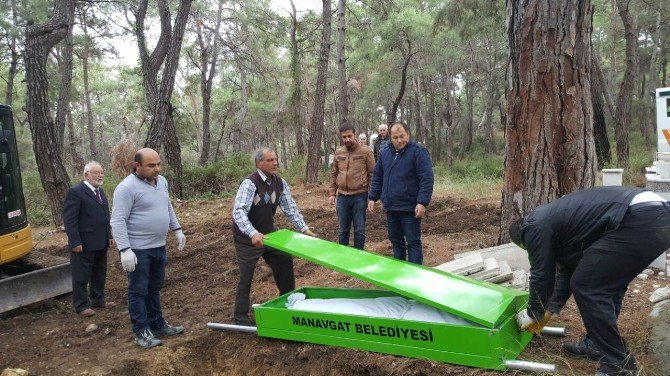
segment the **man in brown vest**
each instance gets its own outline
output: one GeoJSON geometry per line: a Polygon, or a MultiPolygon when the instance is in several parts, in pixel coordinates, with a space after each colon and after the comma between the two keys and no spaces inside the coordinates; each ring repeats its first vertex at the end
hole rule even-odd
{"type": "Polygon", "coordinates": [[[315,236],[309,229],[300,213],[294,200],[291,195],[290,188],[284,179],[276,175],[278,168],[278,162],[276,154],[271,148],[261,148],[253,155],[257,170],[241,183],[236,196],[233,211],[233,234],[240,276],[237,288],[233,321],[238,325],[253,326],[248,315],[251,285],[255,266],[259,258],[263,258],[271,269],[277,286],[282,295],[295,289],[295,282],[292,257],[284,252],[263,246],[262,240],[266,237],[265,234],[276,230],[274,226],[274,217],[277,207],[281,207],[287,217],[300,232],[310,236],[315,236]]]}

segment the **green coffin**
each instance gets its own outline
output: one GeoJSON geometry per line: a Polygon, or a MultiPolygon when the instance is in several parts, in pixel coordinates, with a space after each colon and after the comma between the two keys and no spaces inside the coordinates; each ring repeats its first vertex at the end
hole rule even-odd
{"type": "Polygon", "coordinates": [[[294,291],[305,293],[308,298],[367,298],[401,296],[418,301],[480,325],[460,325],[368,317],[355,315],[300,311],[285,308],[288,294],[255,307],[255,315],[260,336],[347,347],[471,366],[500,370],[505,370],[504,361],[515,359],[533,337],[529,333],[518,333],[513,316],[527,304],[528,293],[514,290],[356,249],[286,230],[280,230],[267,235],[264,244],[373,284],[385,290],[374,290],[321,288],[305,288],[294,291]]]}

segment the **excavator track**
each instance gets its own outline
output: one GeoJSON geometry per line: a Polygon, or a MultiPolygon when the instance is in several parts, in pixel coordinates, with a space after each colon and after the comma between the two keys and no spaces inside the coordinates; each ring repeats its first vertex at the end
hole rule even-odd
{"type": "Polygon", "coordinates": [[[25,257],[7,264],[0,265],[0,313],[5,312],[50,298],[70,293],[72,288],[70,261],[65,258],[34,251],[25,257]]]}

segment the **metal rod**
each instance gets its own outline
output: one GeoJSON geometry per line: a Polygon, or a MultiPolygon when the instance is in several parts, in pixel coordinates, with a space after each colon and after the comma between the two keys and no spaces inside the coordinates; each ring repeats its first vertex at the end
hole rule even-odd
{"type": "Polygon", "coordinates": [[[565,337],[566,335],[566,328],[562,327],[544,327],[541,332],[543,335],[547,335],[561,337],[565,337]]]}
{"type": "Polygon", "coordinates": [[[519,370],[536,372],[555,373],[556,371],[556,365],[552,364],[549,364],[533,362],[516,360],[506,360],[505,365],[508,369],[515,370],[519,370]]]}
{"type": "Polygon", "coordinates": [[[208,329],[224,330],[235,331],[239,332],[252,333],[257,333],[257,327],[253,326],[246,326],[229,324],[215,323],[207,323],[206,325],[208,329]]]}

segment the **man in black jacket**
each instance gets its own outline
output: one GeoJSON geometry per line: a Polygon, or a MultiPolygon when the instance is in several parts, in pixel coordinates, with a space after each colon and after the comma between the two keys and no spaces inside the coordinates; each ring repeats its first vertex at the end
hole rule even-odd
{"type": "Polygon", "coordinates": [[[108,201],[104,192],[101,187],[104,177],[103,169],[98,162],[89,162],[84,169],[84,180],[79,184],[71,188],[67,193],[64,204],[62,216],[71,254],[73,302],[76,312],[85,317],[93,316],[96,312],[91,307],[112,308],[117,304],[105,300],[104,289],[106,279],[107,259],[107,250],[113,243],[110,226],[110,214],[108,201]],[[90,291],[87,295],[87,285],[90,285],[90,291]]]}
{"type": "Polygon", "coordinates": [[[670,247],[670,204],[655,193],[636,188],[618,187],[599,187],[574,192],[536,209],[525,218],[513,223],[509,229],[512,240],[527,251],[531,267],[528,308],[517,315],[517,321],[522,330],[539,332],[553,314],[558,314],[573,293],[586,330],[586,336],[581,342],[564,344],[564,350],[570,355],[601,360],[597,375],[634,375],[638,371],[635,359],[628,351],[618,331],[617,320],[628,284],[657,257],[670,247]]]}

